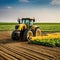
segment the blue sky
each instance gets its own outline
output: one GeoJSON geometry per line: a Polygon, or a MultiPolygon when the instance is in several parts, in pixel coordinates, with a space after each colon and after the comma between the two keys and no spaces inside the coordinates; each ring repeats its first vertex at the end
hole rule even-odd
{"type": "Polygon", "coordinates": [[[23,8],[27,7],[31,7],[29,6],[36,7],[40,6],[39,7],[41,6],[45,6],[50,5],[48,4],[52,1],[50,0],[0,0],[0,7],[3,8],[6,6],[11,6],[16,8],[17,6],[18,8],[25,7],[23,8]]]}
{"type": "Polygon", "coordinates": [[[36,18],[36,22],[60,22],[60,0],[0,0],[0,22],[16,22],[18,17],[22,18],[23,17],[31,17],[31,18],[35,17],[36,18]]]}

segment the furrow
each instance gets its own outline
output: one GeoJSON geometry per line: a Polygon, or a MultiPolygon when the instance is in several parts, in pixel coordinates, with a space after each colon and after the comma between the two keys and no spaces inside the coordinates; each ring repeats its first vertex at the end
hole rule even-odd
{"type": "Polygon", "coordinates": [[[15,54],[16,51],[16,54],[20,55],[24,57],[29,60],[37,60],[37,58],[33,57],[30,55],[20,50],[21,51],[15,50],[17,49],[10,48],[12,52],[13,50],[15,54]]]}
{"type": "Polygon", "coordinates": [[[35,53],[46,58],[50,59],[54,59],[54,57],[53,57],[48,54],[47,54],[40,52],[34,50],[26,47],[24,47],[16,46],[18,47],[26,50],[32,52],[30,53],[35,53]]]}
{"type": "Polygon", "coordinates": [[[13,52],[23,57],[24,57],[29,60],[38,60],[34,58],[29,55],[22,52],[18,52],[18,49],[17,51],[14,49],[9,47],[3,46],[4,47],[13,52]]]}
{"type": "Polygon", "coordinates": [[[13,48],[17,50],[15,51],[22,52],[27,55],[28,55],[33,58],[39,60],[37,59],[45,60],[49,60],[46,58],[44,58],[40,56],[30,52],[30,51],[25,50],[18,47],[15,47],[13,48]]]}
{"type": "MultiPolygon", "coordinates": [[[[0,60],[4,60],[5,58],[4,57],[0,55],[0,60]]],[[[1,54],[1,53],[0,52],[0,54],[1,54]]]]}
{"type": "MultiPolygon", "coordinates": [[[[58,53],[54,51],[52,51],[48,50],[45,46],[46,49],[42,48],[44,47],[42,46],[43,47],[35,45],[37,46],[35,47],[33,47],[33,45],[31,46],[27,46],[28,48],[35,50],[44,54],[44,53],[49,55],[55,58],[55,59],[60,58],[60,55],[58,51],[58,53]],[[36,49],[36,47],[37,47],[37,48],[36,49]],[[45,50],[45,51],[44,52],[44,50],[45,50]],[[53,53],[52,54],[52,52],[53,52],[53,53]]],[[[53,49],[53,48],[52,47],[52,49],[53,49]]],[[[25,46],[25,47],[26,47],[26,46],[25,46]]]]}
{"type": "Polygon", "coordinates": [[[2,51],[0,51],[0,55],[4,57],[5,59],[3,60],[17,60],[17,59],[9,55],[2,51]]]}
{"type": "Polygon", "coordinates": [[[4,46],[0,46],[0,51],[2,51],[6,54],[8,54],[8,55],[20,60],[25,59],[23,60],[27,60],[27,59],[17,54],[13,51],[10,50],[10,47],[9,49],[5,47],[7,46],[2,47],[4,46]]]}

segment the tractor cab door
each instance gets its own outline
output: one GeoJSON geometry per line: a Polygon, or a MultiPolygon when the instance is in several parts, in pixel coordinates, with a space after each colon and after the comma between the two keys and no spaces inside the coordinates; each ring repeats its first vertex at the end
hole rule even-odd
{"type": "Polygon", "coordinates": [[[26,20],[26,24],[29,28],[30,23],[29,20],[26,20]]]}

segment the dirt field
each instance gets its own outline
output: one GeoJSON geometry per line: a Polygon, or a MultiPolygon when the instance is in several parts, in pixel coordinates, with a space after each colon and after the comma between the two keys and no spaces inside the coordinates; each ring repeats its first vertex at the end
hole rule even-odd
{"type": "Polygon", "coordinates": [[[47,47],[39,45],[29,44],[27,43],[29,42],[24,41],[26,42],[22,41],[12,41],[11,38],[11,31],[0,31],[0,60],[6,60],[4,59],[11,60],[60,60],[60,47],[55,47],[51,48],[53,47],[47,47]]]}

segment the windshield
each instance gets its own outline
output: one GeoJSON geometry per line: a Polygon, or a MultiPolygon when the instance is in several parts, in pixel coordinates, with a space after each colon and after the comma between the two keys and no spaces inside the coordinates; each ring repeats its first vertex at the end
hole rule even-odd
{"type": "Polygon", "coordinates": [[[33,20],[22,20],[21,18],[20,23],[22,23],[27,25],[31,25],[29,26],[33,25],[33,20]]]}

